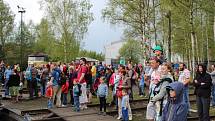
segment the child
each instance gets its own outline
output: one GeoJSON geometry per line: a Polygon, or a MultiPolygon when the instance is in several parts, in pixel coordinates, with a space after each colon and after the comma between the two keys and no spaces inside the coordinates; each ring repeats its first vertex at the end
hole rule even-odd
{"type": "Polygon", "coordinates": [[[100,80],[100,85],[98,87],[97,96],[99,97],[100,103],[100,110],[99,115],[103,114],[102,113],[102,108],[104,108],[103,116],[104,115],[105,117],[106,113],[106,99],[108,95],[108,87],[106,83],[104,83],[105,79],[105,77],[101,77],[100,80]]]}
{"type": "Polygon", "coordinates": [[[65,81],[67,82],[62,85],[62,97],[63,101],[61,102],[63,102],[62,107],[66,107],[67,103],[67,96],[69,88],[69,84],[68,80],[65,81]]]}
{"type": "Polygon", "coordinates": [[[80,91],[81,86],[78,84],[78,80],[76,79],[74,79],[73,84],[73,92],[74,106],[74,111],[79,112],[80,110],[80,104],[79,97],[81,94],[81,89],[80,91]]]}
{"type": "Polygon", "coordinates": [[[48,98],[48,102],[47,106],[49,109],[53,107],[52,98],[53,94],[53,90],[52,83],[51,82],[47,82],[46,93],[46,97],[48,98]]]}
{"type": "Polygon", "coordinates": [[[169,96],[167,101],[168,101],[164,108],[162,117],[162,121],[168,121],[166,120],[173,121],[187,121],[187,113],[188,109],[185,102],[183,98],[183,93],[184,87],[183,83],[179,82],[174,82],[170,84],[166,88],[168,95],[169,96]]]}
{"type": "Polygon", "coordinates": [[[144,73],[142,73],[139,81],[139,85],[140,97],[143,97],[145,95],[144,90],[144,73]]]}
{"type": "Polygon", "coordinates": [[[122,92],[123,97],[122,98],[122,104],[121,102],[122,108],[122,117],[123,121],[128,121],[129,119],[128,113],[129,103],[129,97],[126,89],[123,89],[122,92]]]}

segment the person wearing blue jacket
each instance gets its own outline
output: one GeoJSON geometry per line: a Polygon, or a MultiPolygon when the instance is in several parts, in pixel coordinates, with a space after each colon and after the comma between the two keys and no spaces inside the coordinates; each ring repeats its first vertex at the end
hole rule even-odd
{"type": "Polygon", "coordinates": [[[183,93],[184,87],[183,83],[179,82],[174,82],[170,84],[165,88],[167,89],[168,97],[167,101],[168,101],[164,108],[162,117],[162,121],[187,121],[187,115],[188,109],[185,102],[183,98],[183,93]]]}
{"type": "Polygon", "coordinates": [[[103,114],[102,113],[102,109],[104,108],[103,116],[104,115],[105,117],[106,113],[106,101],[108,94],[108,87],[106,83],[104,83],[105,81],[105,77],[101,77],[100,80],[100,85],[98,87],[97,96],[99,97],[100,103],[100,110],[99,115],[103,114]]]}

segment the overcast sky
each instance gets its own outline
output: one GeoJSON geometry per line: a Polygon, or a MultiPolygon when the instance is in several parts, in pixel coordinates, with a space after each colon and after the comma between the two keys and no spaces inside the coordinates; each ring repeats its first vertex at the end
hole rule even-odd
{"type": "MultiPolygon", "coordinates": [[[[116,26],[112,26],[108,23],[103,21],[101,18],[101,10],[105,7],[107,0],[90,0],[92,3],[93,4],[92,11],[94,14],[94,19],[95,19],[91,25],[90,23],[89,30],[89,31],[83,41],[85,42],[84,48],[88,50],[94,50],[92,51],[102,52],[104,48],[104,45],[108,44],[113,41],[117,41],[121,39],[122,33],[123,32],[121,27],[116,26]]],[[[3,0],[7,3],[8,3],[12,10],[16,16],[16,21],[15,19],[16,25],[20,20],[20,14],[18,14],[18,10],[17,5],[21,6],[26,9],[26,13],[25,13],[23,18],[25,22],[28,22],[29,20],[33,20],[34,23],[38,24],[40,21],[43,15],[43,11],[39,10],[40,6],[37,2],[41,0],[3,0]]]]}

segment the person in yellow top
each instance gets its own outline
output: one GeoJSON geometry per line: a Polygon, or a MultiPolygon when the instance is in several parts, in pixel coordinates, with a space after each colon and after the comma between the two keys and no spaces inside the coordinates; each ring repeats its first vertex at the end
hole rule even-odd
{"type": "Polygon", "coordinates": [[[91,72],[92,74],[92,80],[93,84],[94,84],[96,77],[96,65],[94,61],[92,64],[91,72]]]}

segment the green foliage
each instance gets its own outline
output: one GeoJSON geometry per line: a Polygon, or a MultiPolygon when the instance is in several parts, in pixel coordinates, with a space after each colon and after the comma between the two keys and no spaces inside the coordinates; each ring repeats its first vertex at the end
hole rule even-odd
{"type": "Polygon", "coordinates": [[[101,53],[97,53],[94,51],[81,50],[79,53],[79,57],[87,57],[99,60],[100,61],[104,61],[105,56],[103,56],[105,55],[101,53]]]}
{"type": "Polygon", "coordinates": [[[12,31],[13,31],[14,23],[14,15],[10,9],[10,7],[2,0],[0,2],[0,59],[4,59],[6,58],[5,47],[6,42],[9,41],[9,37],[12,31]]]}
{"type": "Polygon", "coordinates": [[[74,59],[78,56],[81,41],[88,30],[88,25],[92,22],[93,18],[92,15],[93,15],[90,11],[90,10],[92,6],[88,0],[65,0],[61,1],[57,0],[47,1],[48,0],[43,0],[41,5],[47,13],[47,19],[53,32],[55,39],[54,43],[53,43],[55,47],[53,51],[51,51],[55,53],[52,56],[52,58],[59,59],[64,62],[68,62],[74,59]]]}
{"type": "Polygon", "coordinates": [[[142,52],[141,49],[140,42],[139,42],[136,40],[128,39],[126,43],[127,44],[125,44],[120,48],[119,52],[121,57],[125,57],[126,60],[130,60],[134,63],[137,63],[141,60],[139,60],[141,57],[142,52]]]}

